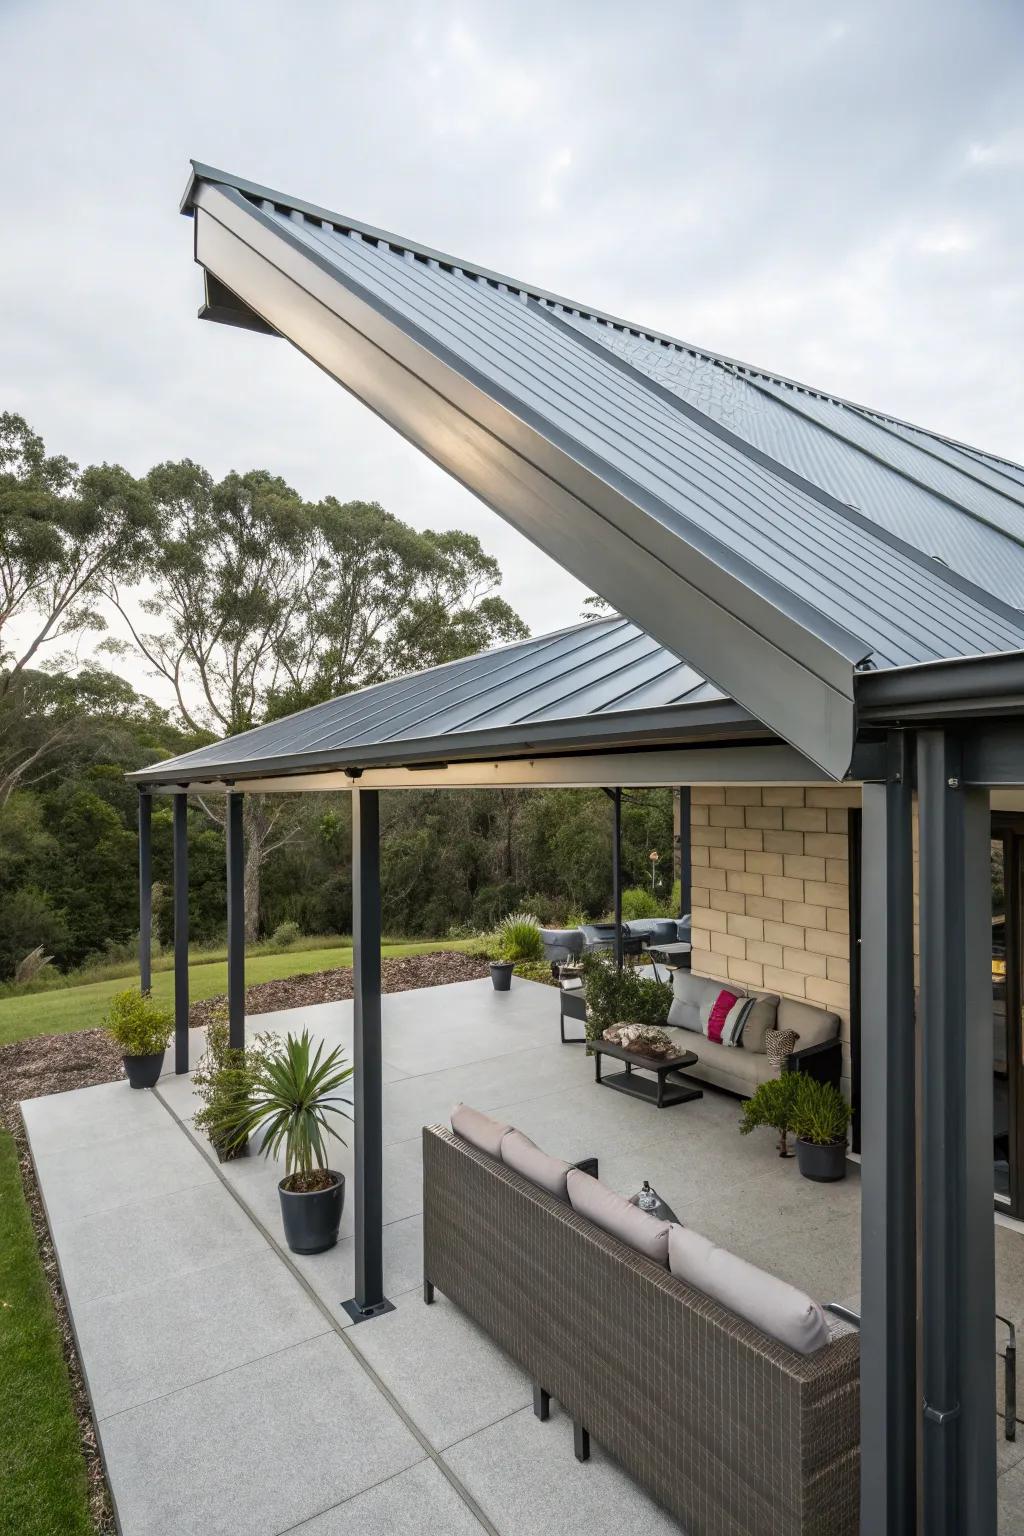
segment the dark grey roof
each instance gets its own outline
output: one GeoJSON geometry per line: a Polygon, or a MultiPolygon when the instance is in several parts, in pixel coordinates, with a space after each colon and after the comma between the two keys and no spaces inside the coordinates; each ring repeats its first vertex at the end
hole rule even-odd
{"type": "MultiPolygon", "coordinates": [[[[765,722],[835,774],[843,773],[853,751],[855,669],[902,667],[950,658],[1024,649],[1024,488],[1014,467],[901,423],[578,305],[265,188],[197,165],[184,202],[197,213],[196,260],[240,301],[234,316],[282,332],[543,548],[765,722]]],[[[219,301],[208,312],[231,317],[219,301]]]]}
{"type": "Polygon", "coordinates": [[[486,756],[489,751],[569,750],[670,741],[706,732],[747,736],[757,724],[743,711],[626,619],[609,617],[512,644],[355,692],[133,774],[141,782],[178,782],[330,768],[363,767],[486,756]]]}

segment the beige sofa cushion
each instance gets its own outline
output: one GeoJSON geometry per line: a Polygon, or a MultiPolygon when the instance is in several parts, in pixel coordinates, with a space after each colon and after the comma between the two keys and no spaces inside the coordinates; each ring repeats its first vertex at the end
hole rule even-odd
{"type": "Polygon", "coordinates": [[[697,1232],[672,1224],[669,1236],[669,1263],[672,1273],[719,1302],[769,1335],[802,1354],[812,1354],[829,1342],[829,1334],[823,1308],[806,1293],[713,1243],[697,1232]]]}
{"type": "Polygon", "coordinates": [[[716,997],[723,989],[738,994],[745,994],[745,989],[738,984],[725,982],[696,975],[687,970],[677,969],[673,974],[673,1001],[669,1009],[668,1023],[674,1027],[697,1033],[703,1033],[703,1025],[716,997]]]}
{"type": "Polygon", "coordinates": [[[780,1001],[779,995],[770,994],[756,994],[757,999],[746,1020],[742,1037],[744,1051],[761,1054],[765,1053],[765,1034],[768,1029],[777,1027],[777,1012],[780,1001]]]}
{"type": "Polygon", "coordinates": [[[451,1112],[451,1124],[454,1132],[478,1148],[497,1158],[501,1158],[501,1144],[504,1137],[511,1128],[507,1123],[502,1123],[460,1102],[451,1112]]]}
{"type": "Polygon", "coordinates": [[[761,1082],[774,1075],[766,1054],[730,1047],[704,1038],[694,1042],[692,1034],[682,1031],[675,1031],[670,1028],[668,1032],[681,1050],[691,1049],[697,1052],[698,1060],[696,1064],[685,1069],[686,1078],[698,1078],[710,1084],[744,1096],[751,1096],[761,1082]]]}
{"type": "Polygon", "coordinates": [[[656,1262],[666,1266],[668,1262],[668,1240],[670,1223],[661,1220],[631,1204],[627,1199],[613,1191],[596,1178],[577,1169],[570,1169],[567,1178],[569,1200],[575,1210],[615,1237],[656,1262]]]}
{"type": "Polygon", "coordinates": [[[530,1181],[559,1199],[567,1200],[567,1177],[571,1165],[543,1151],[532,1140],[519,1130],[511,1129],[502,1137],[500,1153],[503,1162],[530,1181]]]}
{"type": "Polygon", "coordinates": [[[779,1001],[777,1015],[779,1029],[793,1029],[798,1035],[797,1049],[801,1050],[836,1039],[840,1034],[841,1022],[838,1015],[800,1001],[784,998],[779,1001]]]}

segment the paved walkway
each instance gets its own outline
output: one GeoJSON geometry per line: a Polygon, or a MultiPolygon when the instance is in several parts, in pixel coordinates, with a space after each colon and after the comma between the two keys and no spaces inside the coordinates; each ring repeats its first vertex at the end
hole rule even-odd
{"type": "MultiPolygon", "coordinates": [[[[384,997],[385,1281],[395,1312],[354,1328],[339,1306],[354,1290],[351,1201],[336,1250],[302,1259],[283,1248],[276,1188],[280,1169],[256,1156],[219,1167],[189,1124],[196,1105],[190,1079],[165,1076],[156,1092],[133,1092],[122,1082],[27,1102],[23,1108],[124,1536],[476,1536],[543,1536],[576,1531],[592,1536],[678,1536],[678,1527],[599,1452],[583,1467],[573,1458],[571,1426],[555,1409],[547,1425],[534,1419],[527,1378],[442,1296],[428,1309],[421,1300],[421,1126],[446,1117],[459,1097],[508,1119],[570,1160],[599,1151],[604,1178],[624,1191],[648,1176],[688,1223],[827,1299],[850,1299],[856,1291],[859,1187],[855,1176],[839,1186],[812,1186],[772,1155],[768,1139],[738,1136],[736,1102],[709,1090],[701,1101],[664,1111],[595,1088],[583,1051],[558,1044],[554,994],[522,981],[507,995],[475,982],[384,997]]],[[[252,1019],[249,1032],[309,1025],[333,1043],[351,1044],[350,1002],[252,1019]]],[[[1001,1444],[1003,1536],[1024,1533],[1024,1448],[1001,1444]]],[[[1024,1312],[1020,1237],[997,1231],[1003,1311],[1024,1312]]],[[[351,1153],[339,1147],[335,1165],[350,1173],[351,1153]]]]}

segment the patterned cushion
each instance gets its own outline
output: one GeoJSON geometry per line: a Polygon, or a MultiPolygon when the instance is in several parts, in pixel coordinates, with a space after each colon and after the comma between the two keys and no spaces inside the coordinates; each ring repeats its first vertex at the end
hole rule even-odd
{"type": "Polygon", "coordinates": [[[501,1158],[501,1144],[504,1137],[511,1128],[507,1123],[502,1123],[460,1102],[451,1112],[451,1124],[454,1132],[478,1148],[497,1158],[501,1158]]]}
{"type": "Polygon", "coordinates": [[[736,1000],[726,1016],[722,1029],[720,1039],[721,1044],[730,1047],[743,1047],[743,1035],[747,1018],[756,1004],[756,999],[741,997],[736,1000]]]}
{"type": "Polygon", "coordinates": [[[765,1054],[765,1034],[768,1029],[776,1027],[777,1011],[780,1000],[779,995],[767,995],[761,994],[754,999],[755,1005],[749,1012],[744,1022],[743,1040],[744,1048],[761,1054],[765,1054]]]}
{"type": "Polygon", "coordinates": [[[669,1223],[641,1210],[603,1184],[600,1180],[577,1169],[571,1169],[566,1177],[570,1202],[575,1210],[615,1237],[659,1264],[668,1265],[669,1223]]]}
{"type": "Polygon", "coordinates": [[[736,994],[726,990],[721,990],[716,996],[708,1013],[707,1023],[704,1032],[710,1040],[718,1041],[722,1039],[723,1031],[726,1021],[732,1010],[740,999],[736,994]]]}

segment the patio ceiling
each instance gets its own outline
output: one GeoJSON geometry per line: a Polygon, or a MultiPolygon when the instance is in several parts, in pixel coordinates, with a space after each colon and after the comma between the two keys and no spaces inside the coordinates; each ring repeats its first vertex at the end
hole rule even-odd
{"type": "Polygon", "coordinates": [[[886,669],[1024,649],[1024,622],[1014,600],[1024,588],[1024,487],[1012,466],[808,391],[715,357],[233,176],[196,165],[182,206],[196,216],[195,257],[207,273],[206,317],[282,334],[563,565],[776,734],[836,778],[849,772],[857,730],[856,679],[860,668],[886,669]],[[978,539],[1001,540],[1007,551],[996,592],[982,584],[978,539]]]}

